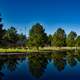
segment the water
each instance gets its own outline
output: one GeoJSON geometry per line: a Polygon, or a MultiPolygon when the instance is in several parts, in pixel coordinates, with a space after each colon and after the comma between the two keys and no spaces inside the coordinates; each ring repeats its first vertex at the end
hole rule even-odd
{"type": "Polygon", "coordinates": [[[22,54],[20,55],[21,54],[9,55],[1,55],[0,58],[0,80],[80,80],[80,51],[53,51],[55,52],[45,53],[38,53],[22,54]]]}

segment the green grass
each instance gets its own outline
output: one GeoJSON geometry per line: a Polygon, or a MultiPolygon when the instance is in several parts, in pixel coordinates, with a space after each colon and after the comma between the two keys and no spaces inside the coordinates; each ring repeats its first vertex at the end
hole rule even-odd
{"type": "Polygon", "coordinates": [[[8,48],[10,49],[0,49],[0,52],[7,53],[7,52],[9,53],[13,52],[11,53],[19,52],[17,53],[26,52],[28,51],[25,49],[14,49],[8,48]]]}
{"type": "MultiPolygon", "coordinates": [[[[0,48],[0,53],[19,53],[30,52],[44,52],[57,50],[70,50],[77,49],[75,48],[77,47],[43,47],[44,48],[39,48],[39,51],[35,48],[29,49],[27,49],[21,48],[22,49],[16,48],[17,49],[11,48],[6,49],[0,48]]],[[[80,47],[78,47],[76,48],[79,49],[80,49],[80,47]]]]}

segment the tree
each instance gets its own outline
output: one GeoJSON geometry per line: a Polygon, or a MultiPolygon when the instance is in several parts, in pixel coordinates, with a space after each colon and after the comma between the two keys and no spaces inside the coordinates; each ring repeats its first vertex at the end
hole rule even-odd
{"type": "Polygon", "coordinates": [[[7,30],[3,29],[2,18],[1,17],[1,13],[0,15],[0,47],[2,47],[4,42],[3,41],[3,37],[6,31],[7,30]]]}
{"type": "Polygon", "coordinates": [[[45,46],[45,45],[47,41],[47,33],[46,35],[45,30],[41,24],[37,23],[38,24],[33,25],[29,32],[29,35],[28,46],[35,47],[36,47],[38,50],[40,46],[41,47],[45,46]]]}
{"type": "Polygon", "coordinates": [[[56,32],[54,33],[53,37],[53,41],[52,42],[53,46],[62,47],[62,46],[66,46],[66,36],[65,32],[62,28],[58,28],[56,32]]]}
{"type": "Polygon", "coordinates": [[[0,40],[2,40],[2,36],[4,35],[3,25],[2,22],[1,13],[0,15],[0,40]]]}
{"type": "Polygon", "coordinates": [[[21,33],[22,34],[18,34],[18,36],[17,45],[21,47],[26,46],[26,40],[27,42],[26,36],[21,33]]]}
{"type": "Polygon", "coordinates": [[[80,47],[80,36],[78,36],[76,40],[76,46],[80,47]]]}
{"type": "Polygon", "coordinates": [[[17,32],[15,28],[14,27],[10,27],[6,32],[4,36],[3,35],[3,39],[10,43],[10,44],[14,44],[12,45],[16,44],[17,40],[17,32]]]}
{"type": "Polygon", "coordinates": [[[49,35],[48,38],[48,45],[51,46],[52,44],[52,35],[49,35]]]}
{"type": "Polygon", "coordinates": [[[3,26],[2,22],[1,13],[0,15],[0,29],[1,31],[3,26]]]}
{"type": "Polygon", "coordinates": [[[76,32],[72,31],[68,34],[67,38],[66,43],[67,41],[67,46],[74,47],[76,42],[76,38],[77,36],[76,32]]]}

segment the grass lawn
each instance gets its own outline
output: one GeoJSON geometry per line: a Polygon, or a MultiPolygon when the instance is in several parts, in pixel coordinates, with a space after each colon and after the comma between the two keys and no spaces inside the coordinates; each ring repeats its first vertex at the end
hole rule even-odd
{"type": "Polygon", "coordinates": [[[48,51],[61,50],[67,50],[80,49],[80,47],[75,48],[77,47],[42,47],[44,48],[39,48],[39,51],[35,48],[29,49],[20,48],[22,49],[15,48],[17,49],[11,48],[6,49],[0,48],[0,53],[21,53],[32,52],[36,52],[48,51]]]}

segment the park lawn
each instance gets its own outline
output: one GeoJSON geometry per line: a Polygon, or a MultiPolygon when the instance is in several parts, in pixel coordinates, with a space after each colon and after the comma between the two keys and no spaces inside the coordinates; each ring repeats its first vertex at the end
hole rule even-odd
{"type": "Polygon", "coordinates": [[[26,52],[28,51],[25,49],[19,49],[15,48],[17,49],[11,48],[5,49],[1,48],[0,51],[0,53],[17,53],[15,52],[19,53],[26,52]]]}
{"type": "Polygon", "coordinates": [[[10,48],[6,49],[0,48],[0,53],[20,53],[33,52],[39,52],[48,51],[61,50],[67,50],[80,49],[80,47],[75,48],[77,47],[42,47],[44,48],[39,48],[39,50],[38,50],[35,48],[30,49],[20,48],[10,48]]]}

